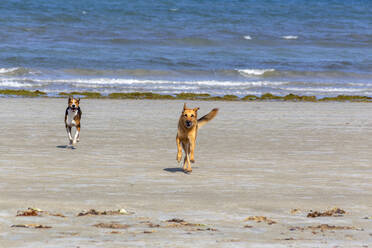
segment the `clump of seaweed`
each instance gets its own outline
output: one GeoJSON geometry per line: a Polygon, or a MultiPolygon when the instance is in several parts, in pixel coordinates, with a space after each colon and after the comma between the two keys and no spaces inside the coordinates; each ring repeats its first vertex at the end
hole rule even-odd
{"type": "Polygon", "coordinates": [[[119,229],[126,229],[130,227],[130,225],[123,224],[117,223],[100,223],[92,225],[99,228],[119,229]]]}
{"type": "Polygon", "coordinates": [[[222,98],[222,100],[232,101],[236,101],[239,100],[239,97],[234,95],[224,95],[222,98]]]}
{"type": "Polygon", "coordinates": [[[41,210],[33,208],[28,208],[27,210],[23,211],[19,210],[17,211],[17,215],[15,216],[40,216],[41,214],[41,210]]]}
{"type": "Polygon", "coordinates": [[[46,215],[53,216],[62,217],[64,218],[65,216],[61,214],[57,213],[51,213],[47,211],[44,211],[40,209],[36,208],[28,208],[28,209],[23,211],[21,210],[17,211],[17,215],[15,216],[39,216],[46,215]]]}
{"type": "Polygon", "coordinates": [[[38,90],[33,91],[23,90],[14,90],[6,89],[4,90],[0,90],[0,95],[13,95],[17,96],[32,97],[38,97],[46,95],[46,93],[38,90]]]}
{"type": "Polygon", "coordinates": [[[322,225],[312,226],[307,227],[310,229],[320,229],[321,231],[328,230],[359,230],[358,228],[351,226],[338,226],[326,224],[320,224],[322,225]]]}
{"type": "Polygon", "coordinates": [[[64,92],[61,92],[57,95],[62,96],[67,96],[74,95],[85,96],[85,98],[102,98],[103,96],[98,92],[72,92],[68,93],[64,92]]]}
{"type": "Polygon", "coordinates": [[[15,225],[11,225],[11,227],[14,227],[29,228],[42,229],[53,228],[50,226],[39,224],[17,224],[15,225]]]}
{"type": "Polygon", "coordinates": [[[255,101],[259,100],[259,97],[254,95],[247,95],[242,98],[241,99],[241,100],[246,101],[255,101]]]}
{"type": "Polygon", "coordinates": [[[342,216],[346,213],[343,209],[337,208],[333,208],[333,209],[322,212],[314,211],[310,210],[310,211],[307,215],[308,218],[313,218],[327,216],[341,217],[342,216]]]}
{"type": "Polygon", "coordinates": [[[317,100],[318,99],[314,96],[301,96],[293,94],[289,94],[283,97],[284,102],[285,101],[301,101],[312,102],[316,102],[317,100]]]}
{"type": "Polygon", "coordinates": [[[362,96],[351,96],[343,95],[339,95],[336,97],[325,97],[319,100],[320,101],[334,101],[343,102],[347,101],[352,102],[362,102],[371,101],[372,99],[372,97],[362,96]]]}
{"type": "Polygon", "coordinates": [[[213,231],[214,232],[219,230],[215,228],[207,227],[209,228],[197,228],[196,231],[213,231]]]}
{"type": "MultiPolygon", "coordinates": [[[[282,101],[305,102],[330,101],[343,102],[372,102],[372,97],[362,96],[339,95],[335,97],[324,97],[319,99],[315,96],[302,96],[291,93],[284,96],[280,96],[269,93],[262,94],[261,96],[251,95],[247,95],[240,98],[235,95],[214,96],[204,93],[181,93],[174,95],[161,94],[149,92],[122,92],[112,93],[107,96],[103,96],[100,92],[90,92],[86,91],[82,92],[75,91],[73,92],[61,92],[57,95],[61,96],[76,95],[94,99],[136,99],[169,100],[195,100],[218,101],[282,101]]],[[[0,91],[0,95],[10,95],[28,97],[36,97],[47,96],[46,93],[38,90],[32,91],[24,90],[2,89],[0,91]]]]}
{"type": "Polygon", "coordinates": [[[291,214],[295,214],[299,212],[301,212],[301,210],[299,209],[295,209],[297,208],[293,209],[289,212],[291,212],[291,214]]]}
{"type": "Polygon", "coordinates": [[[171,223],[178,225],[177,224],[181,226],[200,226],[203,224],[195,224],[187,222],[182,219],[176,218],[175,218],[165,221],[171,223]]]}
{"type": "Polygon", "coordinates": [[[204,94],[188,93],[181,93],[176,95],[176,99],[193,100],[209,99],[211,97],[210,94],[204,94]]]}
{"type": "Polygon", "coordinates": [[[209,97],[201,100],[212,101],[224,101],[223,98],[224,97],[218,96],[213,96],[209,97]]]}
{"type": "Polygon", "coordinates": [[[289,229],[290,231],[294,231],[298,230],[300,231],[309,230],[316,231],[314,230],[319,230],[322,232],[323,232],[327,230],[354,230],[363,231],[363,229],[352,226],[338,226],[326,224],[320,224],[320,225],[301,227],[290,227],[289,229]]]}
{"type": "Polygon", "coordinates": [[[160,224],[154,224],[150,222],[146,225],[148,225],[148,227],[153,228],[157,228],[161,227],[160,224]]]}
{"type": "Polygon", "coordinates": [[[185,221],[182,219],[176,218],[172,218],[174,219],[170,219],[165,222],[172,223],[167,226],[169,227],[186,226],[205,226],[204,224],[200,224],[190,223],[186,221],[185,221]]]}
{"type": "Polygon", "coordinates": [[[282,100],[283,98],[284,97],[274,95],[270,93],[265,93],[267,94],[263,94],[260,98],[260,100],[282,100]]]}
{"type": "Polygon", "coordinates": [[[165,227],[183,228],[187,228],[190,231],[214,231],[212,232],[218,231],[217,229],[210,227],[204,224],[191,223],[186,221],[182,219],[177,218],[173,218],[166,221],[168,223],[165,227]]]}
{"type": "Polygon", "coordinates": [[[254,221],[259,222],[257,223],[263,222],[267,223],[269,225],[276,224],[277,222],[268,218],[264,216],[251,216],[247,217],[244,221],[254,221]]]}
{"type": "Polygon", "coordinates": [[[99,211],[94,209],[91,209],[87,211],[83,211],[77,214],[78,218],[79,216],[96,215],[128,215],[133,214],[132,212],[128,212],[128,211],[124,209],[114,210],[99,211]]]}
{"type": "Polygon", "coordinates": [[[132,92],[128,93],[112,93],[108,95],[108,98],[113,99],[174,99],[174,97],[170,95],[165,95],[149,92],[132,92]]]}

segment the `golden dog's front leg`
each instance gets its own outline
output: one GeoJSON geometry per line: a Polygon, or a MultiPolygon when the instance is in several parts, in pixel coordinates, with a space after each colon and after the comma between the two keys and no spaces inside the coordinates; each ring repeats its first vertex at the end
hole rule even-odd
{"type": "Polygon", "coordinates": [[[184,158],[183,169],[184,172],[188,171],[187,170],[187,154],[184,158]]]}
{"type": "Polygon", "coordinates": [[[184,168],[183,166],[184,171],[189,173],[193,171],[192,170],[190,160],[190,143],[188,143],[185,147],[184,145],[185,155],[184,168]]]}
{"type": "Polygon", "coordinates": [[[184,172],[190,172],[192,171],[190,161],[190,157],[189,159],[190,153],[190,149],[189,144],[187,144],[185,145],[182,141],[182,146],[184,150],[185,154],[184,162],[183,167],[184,172]]]}
{"type": "Polygon", "coordinates": [[[191,173],[189,172],[193,172],[192,171],[190,160],[190,156],[188,153],[187,158],[187,167],[186,172],[191,173]]]}
{"type": "MultiPolygon", "coordinates": [[[[195,142],[196,144],[195,139],[191,139],[193,140],[190,140],[190,159],[191,163],[194,163],[195,161],[194,156],[195,144],[195,142]]],[[[191,167],[190,168],[191,170],[191,167]]]]}
{"type": "Polygon", "coordinates": [[[178,133],[176,138],[177,148],[177,159],[176,157],[178,164],[181,160],[182,154],[182,150],[179,137],[178,138],[178,133]]]}

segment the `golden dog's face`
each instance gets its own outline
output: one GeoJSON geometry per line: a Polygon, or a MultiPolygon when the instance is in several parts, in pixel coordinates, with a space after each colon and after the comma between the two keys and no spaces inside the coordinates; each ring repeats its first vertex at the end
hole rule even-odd
{"type": "Polygon", "coordinates": [[[191,128],[195,125],[197,124],[197,112],[199,109],[198,107],[193,109],[189,109],[185,106],[187,105],[185,103],[184,106],[181,117],[183,123],[186,128],[191,128]]]}
{"type": "Polygon", "coordinates": [[[76,111],[79,107],[79,105],[80,99],[76,99],[71,96],[70,96],[68,100],[68,106],[74,111],[76,111]]]}

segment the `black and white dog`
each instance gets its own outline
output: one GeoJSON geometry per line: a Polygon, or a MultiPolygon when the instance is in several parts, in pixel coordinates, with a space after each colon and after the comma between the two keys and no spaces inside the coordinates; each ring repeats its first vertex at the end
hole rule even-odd
{"type": "Polygon", "coordinates": [[[82,112],[79,106],[80,99],[76,99],[71,96],[70,96],[68,100],[68,106],[65,112],[65,123],[66,129],[68,136],[70,145],[76,144],[79,140],[80,132],[80,124],[82,113],[82,112]],[[74,125],[76,127],[76,131],[73,139],[72,137],[71,130],[74,125]]]}

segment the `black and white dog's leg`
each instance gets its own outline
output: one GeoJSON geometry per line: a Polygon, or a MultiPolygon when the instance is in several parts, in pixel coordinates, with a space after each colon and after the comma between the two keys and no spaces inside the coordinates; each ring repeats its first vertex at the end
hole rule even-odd
{"type": "Polygon", "coordinates": [[[77,131],[78,133],[76,141],[79,142],[80,140],[80,123],[77,127],[77,131]]]}
{"type": "Polygon", "coordinates": [[[75,143],[79,142],[80,132],[80,125],[78,126],[76,126],[76,130],[75,135],[73,140],[73,144],[77,144],[75,143]]]}
{"type": "Polygon", "coordinates": [[[66,125],[66,129],[68,136],[69,140],[69,144],[71,145],[73,141],[71,133],[71,127],[66,125]]]}

